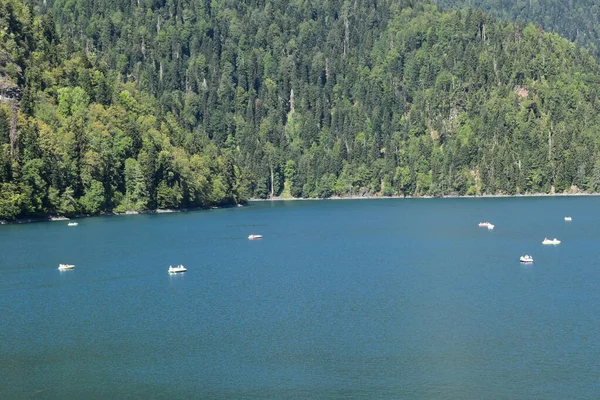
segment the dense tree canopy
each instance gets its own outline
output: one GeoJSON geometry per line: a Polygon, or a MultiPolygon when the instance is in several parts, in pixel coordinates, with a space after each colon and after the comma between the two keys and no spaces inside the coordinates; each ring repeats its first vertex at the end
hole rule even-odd
{"type": "Polygon", "coordinates": [[[355,195],[427,195],[560,192],[573,188],[594,191],[600,188],[599,88],[598,63],[586,50],[537,26],[500,22],[475,9],[440,12],[435,6],[415,1],[324,0],[250,1],[216,0],[199,2],[190,0],[64,0],[23,2],[0,0],[0,34],[13,40],[0,45],[0,81],[19,86],[22,94],[6,97],[0,105],[0,219],[30,215],[91,213],[233,204],[255,196],[321,197],[355,195]],[[19,133],[11,143],[11,130],[19,133]]]}
{"type": "Polygon", "coordinates": [[[590,49],[593,54],[600,57],[600,3],[595,0],[539,0],[517,1],[482,0],[432,0],[432,4],[437,4],[445,8],[477,7],[489,12],[495,16],[510,21],[517,21],[523,24],[533,22],[547,31],[558,33],[572,41],[590,49]]]}

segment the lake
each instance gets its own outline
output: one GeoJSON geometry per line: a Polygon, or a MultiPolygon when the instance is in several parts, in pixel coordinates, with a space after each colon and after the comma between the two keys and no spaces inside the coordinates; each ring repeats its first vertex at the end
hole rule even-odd
{"type": "Polygon", "coordinates": [[[447,199],[406,199],[257,202],[246,207],[166,214],[80,218],[78,227],[68,227],[66,221],[0,226],[0,399],[192,399],[597,399],[600,391],[600,197],[537,197],[529,198],[447,199]],[[188,272],[169,276],[168,266],[183,263],[188,272]],[[561,239],[559,246],[542,246],[544,237],[561,239]],[[534,263],[526,266],[517,261],[524,254],[533,255],[534,263]],[[74,271],[57,271],[58,263],[76,264],[74,271]],[[482,220],[495,224],[494,231],[476,226],[482,220]],[[249,233],[264,235],[262,240],[247,240],[249,233]]]}

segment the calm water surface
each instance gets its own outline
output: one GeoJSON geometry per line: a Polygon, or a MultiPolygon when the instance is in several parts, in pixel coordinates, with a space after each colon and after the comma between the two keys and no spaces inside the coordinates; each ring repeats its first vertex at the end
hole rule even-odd
{"type": "Polygon", "coordinates": [[[453,199],[274,202],[254,203],[248,207],[172,214],[89,218],[70,228],[65,221],[0,227],[0,399],[210,398],[214,399],[599,399],[600,389],[600,197],[579,198],[453,199]],[[168,276],[167,266],[182,263],[189,269],[184,275],[168,276]],[[562,239],[560,246],[542,246],[543,237],[562,239]],[[520,265],[519,255],[533,254],[534,265],[520,265]],[[493,231],[477,227],[477,222],[489,220],[497,226],[493,231]],[[75,271],[57,271],[58,263],[75,263],[75,271]],[[247,241],[249,233],[263,234],[263,241],[247,241]]]}

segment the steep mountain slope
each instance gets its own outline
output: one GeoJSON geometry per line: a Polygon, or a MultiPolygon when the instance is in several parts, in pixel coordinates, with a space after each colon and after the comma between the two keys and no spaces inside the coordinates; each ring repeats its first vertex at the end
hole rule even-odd
{"type": "Polygon", "coordinates": [[[56,1],[34,7],[32,28],[39,61],[26,65],[18,160],[5,160],[5,185],[14,185],[14,194],[27,193],[16,215],[53,212],[66,213],[190,206],[231,203],[252,196],[290,195],[307,197],[356,194],[427,195],[543,192],[600,188],[598,89],[598,62],[579,47],[536,26],[499,22],[479,11],[462,10],[442,14],[434,6],[408,1],[214,1],[200,3],[188,0],[142,1],[56,1]]]}

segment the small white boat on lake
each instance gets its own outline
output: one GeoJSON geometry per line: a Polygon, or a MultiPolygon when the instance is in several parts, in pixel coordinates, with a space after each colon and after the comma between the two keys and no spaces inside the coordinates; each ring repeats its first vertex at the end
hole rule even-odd
{"type": "Polygon", "coordinates": [[[250,234],[248,237],[249,240],[262,239],[262,235],[250,234]]]}
{"type": "Polygon", "coordinates": [[[525,263],[533,263],[533,257],[529,255],[525,255],[520,257],[520,262],[525,263]]]}
{"type": "Polygon", "coordinates": [[[547,245],[557,245],[561,243],[561,241],[556,238],[552,239],[553,240],[545,238],[542,243],[542,244],[547,245]]]}
{"type": "Polygon", "coordinates": [[[68,225],[68,226],[72,227],[70,226],[76,226],[79,224],[76,222],[69,222],[68,225]]]}
{"type": "Polygon", "coordinates": [[[487,227],[489,231],[490,230],[493,230],[495,226],[492,223],[488,222],[481,222],[477,225],[480,227],[487,227]]]}
{"type": "Polygon", "coordinates": [[[169,268],[168,272],[172,274],[185,272],[188,270],[182,265],[178,265],[177,267],[169,266],[169,268]]]}
{"type": "Polygon", "coordinates": [[[564,219],[565,221],[570,222],[572,221],[572,217],[568,216],[567,215],[564,219]]]}
{"type": "Polygon", "coordinates": [[[59,264],[58,270],[64,271],[65,270],[71,270],[75,268],[75,265],[69,264],[59,264]]]}

